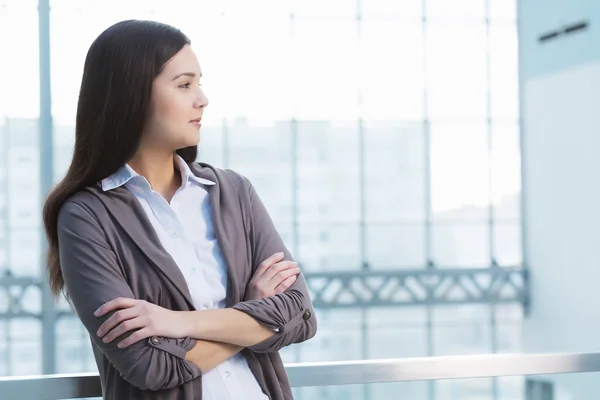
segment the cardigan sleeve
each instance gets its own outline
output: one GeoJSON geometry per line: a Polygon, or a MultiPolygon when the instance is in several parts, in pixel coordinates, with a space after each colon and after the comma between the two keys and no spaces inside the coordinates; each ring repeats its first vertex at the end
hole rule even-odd
{"type": "MultiPolygon", "coordinates": [[[[242,301],[232,307],[248,314],[261,323],[275,330],[276,334],[262,342],[248,348],[256,352],[273,352],[291,344],[305,341],[313,337],[317,330],[317,319],[315,315],[305,279],[301,272],[291,287],[283,293],[257,300],[242,301]]],[[[286,260],[293,260],[292,256],[284,244],[267,211],[251,183],[243,177],[244,187],[243,191],[245,195],[242,201],[248,202],[250,213],[250,239],[252,255],[253,274],[261,262],[276,252],[284,252],[286,260]]]]}
{"type": "Polygon", "coordinates": [[[58,220],[59,252],[61,268],[70,302],[87,330],[95,346],[99,348],[108,360],[119,372],[124,379],[136,387],[147,390],[156,390],[174,388],[200,376],[201,372],[197,365],[185,359],[186,352],[195,346],[197,340],[189,338],[176,339],[152,337],[122,349],[118,348],[116,344],[132,333],[127,333],[110,343],[104,343],[96,333],[101,324],[115,312],[99,317],[94,317],[94,311],[103,304],[118,297],[135,298],[118,264],[116,255],[107,242],[105,234],[93,213],[84,205],[70,201],[62,207],[58,220]]]}

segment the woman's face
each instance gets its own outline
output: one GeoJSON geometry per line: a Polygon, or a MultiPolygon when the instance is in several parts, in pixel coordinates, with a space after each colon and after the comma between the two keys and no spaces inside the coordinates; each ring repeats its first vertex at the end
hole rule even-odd
{"type": "Polygon", "coordinates": [[[162,71],[156,78],[153,83],[150,115],[146,125],[142,141],[143,145],[155,148],[165,148],[173,151],[181,148],[198,145],[200,137],[200,122],[205,108],[208,104],[208,100],[201,87],[200,82],[202,73],[196,56],[190,46],[188,44],[166,63],[162,71]]]}

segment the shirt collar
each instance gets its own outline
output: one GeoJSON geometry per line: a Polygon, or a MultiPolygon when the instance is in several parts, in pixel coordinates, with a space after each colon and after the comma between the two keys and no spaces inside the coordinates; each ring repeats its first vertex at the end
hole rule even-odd
{"type": "MultiPolygon", "coordinates": [[[[140,177],[140,175],[136,172],[127,164],[125,164],[116,172],[110,176],[102,180],[102,190],[107,191],[112,190],[125,184],[135,178],[140,177]]],[[[178,164],[179,170],[182,175],[182,185],[186,185],[192,181],[202,185],[215,185],[215,182],[194,175],[189,166],[179,155],[175,154],[175,161],[178,164]]]]}
{"type": "Polygon", "coordinates": [[[182,181],[184,184],[188,182],[193,181],[199,184],[204,185],[215,185],[215,182],[207,179],[196,176],[191,170],[189,166],[179,155],[175,154],[175,161],[178,163],[179,169],[182,175],[182,181]]]}
{"type": "Polygon", "coordinates": [[[139,176],[127,163],[116,172],[110,176],[102,180],[102,190],[107,191],[112,190],[125,184],[135,177],[139,176]]]}

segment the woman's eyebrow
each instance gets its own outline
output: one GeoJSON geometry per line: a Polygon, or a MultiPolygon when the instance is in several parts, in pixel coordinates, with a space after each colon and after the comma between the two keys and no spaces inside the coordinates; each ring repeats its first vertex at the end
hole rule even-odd
{"type": "MultiPolygon", "coordinates": [[[[175,80],[181,77],[182,76],[187,76],[193,78],[197,77],[196,76],[196,74],[192,72],[186,72],[178,74],[171,80],[175,80]]],[[[200,77],[202,77],[202,74],[200,74],[200,77]]]]}

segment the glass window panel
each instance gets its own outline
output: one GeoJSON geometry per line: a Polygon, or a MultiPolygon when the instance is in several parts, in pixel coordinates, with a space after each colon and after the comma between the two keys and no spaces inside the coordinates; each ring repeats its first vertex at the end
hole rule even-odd
{"type": "Polygon", "coordinates": [[[360,68],[358,75],[351,76],[348,82],[354,88],[357,81],[361,89],[362,117],[368,120],[423,120],[423,87],[424,83],[423,64],[423,31],[421,22],[404,22],[366,19],[361,23],[359,56],[358,61],[360,68]]]}
{"type": "Polygon", "coordinates": [[[342,385],[340,386],[331,386],[311,387],[293,388],[294,399],[303,400],[321,399],[324,400],[335,400],[339,399],[348,400],[365,400],[365,385],[342,385]]]}
{"type": "Polygon", "coordinates": [[[426,186],[425,143],[422,123],[378,122],[369,121],[364,124],[364,137],[363,141],[366,214],[365,218],[369,222],[425,221],[426,205],[425,192],[426,186]]]}
{"type": "Polygon", "coordinates": [[[24,341],[39,341],[41,333],[41,323],[39,320],[32,318],[19,318],[9,320],[8,324],[9,334],[14,340],[18,339],[24,341]]]}
{"type": "MultiPolygon", "coordinates": [[[[9,340],[9,324],[8,319],[2,319],[0,322],[0,343],[2,343],[6,340],[9,340]]],[[[0,295],[1,295],[2,302],[0,302],[0,310],[4,311],[8,309],[8,296],[6,295],[6,291],[2,290],[0,295]]]]}
{"type": "Polygon", "coordinates": [[[396,171],[389,169],[387,174],[382,174],[366,179],[365,185],[366,219],[369,223],[383,223],[404,222],[413,223],[425,221],[426,208],[425,193],[425,172],[419,171],[415,172],[403,171],[396,171]],[[386,175],[393,175],[393,179],[386,179],[386,175]]]}
{"type": "Polygon", "coordinates": [[[293,186],[292,165],[291,128],[290,123],[262,124],[240,118],[227,126],[227,136],[229,167],[245,175],[252,183],[273,219],[279,221],[291,221],[293,217],[292,202],[293,186]]]}
{"type": "Polygon", "coordinates": [[[498,395],[499,400],[506,400],[521,399],[525,391],[525,387],[524,383],[525,379],[523,376],[517,376],[513,377],[501,377],[497,378],[498,395]]]}
{"type": "Polygon", "coordinates": [[[434,219],[442,220],[487,219],[488,215],[487,208],[489,204],[489,152],[487,126],[483,123],[479,124],[455,124],[433,123],[431,127],[431,190],[434,219]]]}
{"type": "Polygon", "coordinates": [[[404,358],[409,357],[425,357],[427,354],[427,336],[424,327],[416,328],[383,328],[369,331],[369,358],[374,359],[404,358]]]}
{"type": "Polygon", "coordinates": [[[495,317],[499,324],[510,324],[521,323],[524,317],[524,312],[523,307],[519,304],[496,304],[494,307],[495,317]]]}
{"type": "Polygon", "coordinates": [[[518,74],[518,51],[517,28],[516,23],[505,24],[493,23],[490,26],[490,47],[489,52],[491,111],[491,118],[496,119],[513,121],[517,121],[519,113],[518,74]]]}
{"type": "MultiPolygon", "coordinates": [[[[293,0],[257,0],[250,2],[246,0],[228,0],[220,2],[200,2],[203,13],[208,10],[215,11],[219,11],[227,15],[233,14],[247,16],[252,14],[258,18],[273,19],[289,18],[293,0]],[[268,10],[268,13],[263,11],[268,10]]],[[[165,3],[164,0],[153,0],[159,4],[165,3]]],[[[189,3],[189,0],[178,0],[184,4],[189,3]]]]}
{"type": "Polygon", "coordinates": [[[470,400],[493,399],[492,389],[493,381],[491,378],[480,378],[476,379],[472,378],[471,379],[449,380],[439,380],[435,381],[436,393],[436,400],[453,400],[457,399],[464,400],[470,400]]]}
{"type": "Polygon", "coordinates": [[[494,206],[494,217],[498,219],[519,219],[521,215],[521,168],[520,145],[520,132],[518,124],[493,124],[491,132],[491,176],[492,198],[494,206]]]}
{"type": "Polygon", "coordinates": [[[275,212],[273,213],[270,212],[271,217],[278,232],[281,237],[284,244],[291,253],[295,258],[298,251],[295,245],[296,243],[294,226],[292,221],[284,218],[279,217],[279,214],[275,212]]]}
{"type": "Polygon", "coordinates": [[[366,227],[366,258],[371,268],[391,270],[402,268],[422,268],[427,264],[426,235],[426,229],[425,225],[407,225],[391,224],[387,225],[379,224],[368,224],[366,227]]]}
{"type": "Polygon", "coordinates": [[[226,125],[225,121],[220,121],[216,119],[204,117],[208,114],[208,111],[203,117],[200,133],[201,136],[198,151],[197,159],[202,162],[208,163],[215,166],[223,168],[229,168],[230,157],[229,156],[229,149],[224,147],[229,137],[229,129],[226,125]]]}
{"type": "Polygon", "coordinates": [[[360,11],[362,16],[368,18],[392,18],[421,19],[423,12],[423,0],[407,0],[390,2],[389,0],[369,0],[360,2],[360,11]]]}
{"type": "Polygon", "coordinates": [[[517,17],[517,0],[488,0],[489,4],[489,14],[492,21],[497,20],[507,20],[514,21],[517,17]]]}
{"type": "Polygon", "coordinates": [[[41,337],[41,322],[35,319],[25,318],[14,319],[9,321],[9,330],[12,341],[7,344],[10,346],[9,353],[10,372],[14,375],[33,375],[41,373],[42,359],[42,351],[40,339],[41,337]]]}
{"type": "Polygon", "coordinates": [[[297,122],[297,158],[298,220],[303,221],[309,221],[358,222],[360,217],[360,206],[359,141],[357,124],[346,125],[323,121],[297,122]]]}
{"type": "Polygon", "coordinates": [[[38,144],[39,140],[39,126],[37,116],[36,119],[22,118],[11,118],[7,120],[7,144],[10,150],[18,149],[22,151],[16,157],[17,163],[22,166],[24,164],[31,158],[37,157],[37,154],[31,154],[31,148],[35,148],[38,144]]]}
{"type": "Polygon", "coordinates": [[[427,356],[427,326],[425,309],[422,307],[406,308],[378,309],[372,308],[367,311],[368,341],[368,347],[369,351],[368,358],[373,359],[399,358],[406,357],[422,357],[427,356]]]}
{"type": "Polygon", "coordinates": [[[356,16],[357,11],[356,7],[357,1],[339,0],[291,0],[291,9],[295,17],[303,17],[352,18],[356,16]]]}
{"type": "Polygon", "coordinates": [[[374,400],[381,399],[421,400],[429,398],[429,382],[418,381],[414,382],[389,383],[380,383],[367,385],[371,397],[366,397],[374,400]]]}
{"type": "Polygon", "coordinates": [[[297,260],[305,271],[338,271],[357,270],[361,265],[360,229],[358,225],[353,225],[318,223],[301,223],[298,230],[299,234],[298,239],[299,247],[296,256],[297,260]]]}
{"type": "Polygon", "coordinates": [[[450,326],[452,327],[459,324],[466,324],[475,325],[488,323],[490,319],[490,314],[491,310],[489,305],[449,305],[447,306],[441,306],[432,308],[432,321],[436,327],[450,326]]]}
{"type": "Polygon", "coordinates": [[[392,308],[369,308],[366,315],[369,328],[371,329],[376,329],[388,327],[397,327],[410,328],[424,326],[427,324],[427,313],[425,307],[396,307],[392,308]]]}
{"type": "Polygon", "coordinates": [[[8,59],[0,64],[0,115],[0,121],[6,118],[38,118],[39,114],[39,57],[38,2],[34,0],[6,0],[0,8],[0,48],[4,56],[12,55],[14,57],[18,55],[18,63],[16,57],[10,63],[8,59]]]}
{"type": "Polygon", "coordinates": [[[216,118],[245,116],[256,120],[267,121],[289,119],[292,114],[293,84],[295,77],[292,69],[294,56],[290,40],[291,27],[289,18],[254,18],[260,14],[254,12],[250,15],[225,15],[217,18],[221,25],[217,26],[214,21],[201,29],[190,26],[190,33],[203,70],[203,85],[211,104],[207,111],[208,115],[212,114],[216,118]],[[209,40],[204,38],[219,38],[209,40]]]}
{"type": "Polygon", "coordinates": [[[8,224],[12,229],[35,228],[40,227],[40,222],[39,214],[40,210],[39,179],[39,157],[37,143],[38,134],[37,121],[27,120],[11,120],[8,125],[8,156],[4,166],[6,170],[6,178],[5,187],[7,191],[5,195],[7,210],[8,224]],[[30,140],[29,145],[22,144],[22,140],[30,140]]]}
{"type": "Polygon", "coordinates": [[[39,159],[38,148],[37,144],[32,146],[10,146],[9,148],[7,176],[10,182],[16,185],[22,184],[21,182],[11,182],[13,181],[39,181],[39,159]]]}
{"type": "MultiPolygon", "coordinates": [[[[39,186],[36,181],[19,181],[11,180],[8,186],[8,215],[9,226],[20,229],[27,228],[31,229],[39,227],[41,223],[39,213],[40,205],[39,186]]],[[[34,163],[33,168],[38,167],[34,163]]]]}
{"type": "Polygon", "coordinates": [[[58,373],[71,373],[87,371],[94,372],[97,368],[94,359],[88,333],[80,322],[77,317],[66,317],[61,319],[56,323],[57,345],[57,363],[58,373]]]}
{"type": "Polygon", "coordinates": [[[514,323],[512,324],[501,324],[496,326],[496,352],[501,353],[514,353],[522,351],[522,325],[519,323],[514,323]]]}
{"type": "Polygon", "coordinates": [[[0,248],[0,274],[5,274],[10,268],[8,265],[7,255],[6,242],[4,238],[5,234],[1,235],[3,236],[2,240],[0,244],[3,248],[0,248]]]}
{"type": "Polygon", "coordinates": [[[441,224],[434,224],[432,228],[432,258],[437,266],[454,268],[469,267],[482,268],[490,265],[489,225],[485,224],[459,225],[441,224]]]}
{"type": "Polygon", "coordinates": [[[432,321],[434,325],[434,355],[438,356],[451,355],[478,354],[490,353],[492,349],[491,338],[490,313],[491,311],[489,305],[453,305],[451,306],[442,306],[433,308],[432,321]]]}
{"type": "Polygon", "coordinates": [[[21,310],[28,313],[37,314],[41,314],[42,302],[42,297],[41,288],[36,285],[30,285],[24,292],[20,301],[21,310]]]}
{"type": "Polygon", "coordinates": [[[9,238],[10,244],[10,248],[9,252],[10,256],[8,263],[13,274],[23,276],[38,276],[40,267],[40,233],[38,229],[25,229],[21,230],[11,229],[9,238]]]}
{"type": "MultiPolygon", "coordinates": [[[[12,304],[11,297],[9,297],[9,290],[2,289],[0,292],[0,313],[6,313],[9,309],[12,304]]],[[[5,339],[6,333],[5,328],[0,323],[0,329],[3,329],[0,333],[0,343],[5,339]]],[[[3,279],[5,275],[4,276],[5,270],[0,270],[0,279],[3,279]]]]}
{"type": "Polygon", "coordinates": [[[10,370],[8,348],[11,344],[1,337],[0,342],[0,376],[6,376],[11,375],[10,370]]]}
{"type": "Polygon", "coordinates": [[[302,343],[300,362],[341,361],[354,360],[363,358],[362,351],[361,310],[317,310],[317,316],[319,323],[319,334],[309,341],[302,343]]]}
{"type": "Polygon", "coordinates": [[[493,227],[494,235],[494,257],[500,266],[518,266],[522,265],[522,227],[519,219],[513,222],[496,222],[493,227]]]}
{"type": "MultiPolygon", "coordinates": [[[[405,357],[423,357],[427,356],[427,341],[426,326],[421,327],[405,328],[382,328],[374,330],[370,329],[368,335],[369,358],[374,359],[407,358],[405,357]]],[[[411,399],[426,398],[417,395],[423,394],[424,388],[424,382],[406,382],[409,384],[399,383],[388,386],[386,393],[381,386],[378,390],[376,387],[371,388],[374,394],[373,399],[411,399]]]]}
{"type": "Polygon", "coordinates": [[[35,375],[41,373],[41,346],[39,341],[29,340],[23,340],[19,338],[18,340],[14,340],[9,343],[10,348],[10,357],[11,373],[14,375],[35,375]]]}
{"type": "Polygon", "coordinates": [[[355,19],[331,20],[295,19],[293,27],[293,38],[290,49],[293,55],[293,62],[290,68],[292,75],[289,80],[289,87],[293,100],[293,114],[296,119],[311,120],[319,119],[332,120],[355,120],[358,115],[358,98],[357,83],[359,72],[357,67],[359,58],[357,52],[357,25],[355,19]]]}
{"type": "Polygon", "coordinates": [[[452,1],[442,0],[426,0],[426,17],[433,19],[457,19],[462,20],[467,19],[484,20],[485,16],[485,8],[486,2],[482,0],[456,0],[452,1]]]}
{"type": "Polygon", "coordinates": [[[445,119],[485,119],[487,115],[487,93],[486,38],[485,25],[481,23],[428,23],[426,35],[427,46],[426,50],[427,60],[426,70],[428,82],[429,116],[432,120],[445,119]]]}

